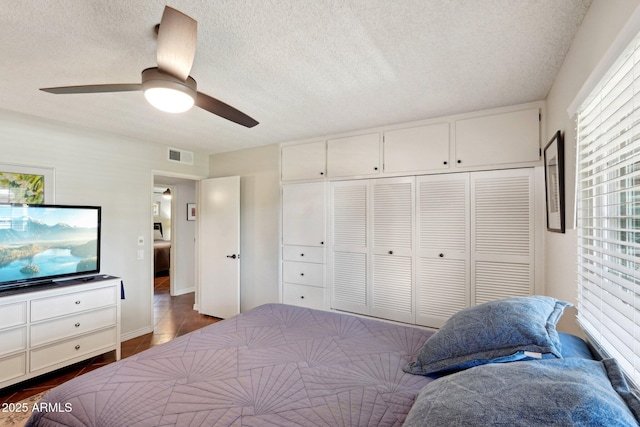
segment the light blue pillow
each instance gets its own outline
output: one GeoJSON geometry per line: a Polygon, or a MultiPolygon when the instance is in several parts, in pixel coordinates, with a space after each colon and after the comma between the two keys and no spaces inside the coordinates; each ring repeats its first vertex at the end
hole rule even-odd
{"type": "Polygon", "coordinates": [[[495,364],[480,366],[450,375],[431,382],[421,390],[402,427],[457,426],[564,426],[636,426],[640,411],[640,402],[637,395],[630,390],[614,358],[599,361],[576,358],[532,361],[507,364],[495,364]]]}
{"type": "Polygon", "coordinates": [[[428,339],[418,354],[417,360],[404,367],[405,372],[421,375],[438,376],[484,364],[508,362],[541,358],[562,358],[560,340],[555,327],[565,307],[571,304],[543,296],[510,298],[486,303],[461,310],[450,318],[439,331],[428,339]]]}

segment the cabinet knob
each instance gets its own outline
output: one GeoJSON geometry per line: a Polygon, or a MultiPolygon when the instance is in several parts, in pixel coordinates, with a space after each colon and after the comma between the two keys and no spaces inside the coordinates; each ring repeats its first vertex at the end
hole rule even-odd
{"type": "Polygon", "coordinates": [[[300,276],[304,276],[304,273],[301,273],[300,276]]]}
{"type": "Polygon", "coordinates": [[[389,253],[387,254],[392,255],[393,253],[393,251],[391,250],[387,252],[389,253]]]}
{"type": "Polygon", "coordinates": [[[459,164],[463,162],[461,160],[457,160],[458,165],[459,164]]]}
{"type": "Polygon", "coordinates": [[[74,304],[78,305],[82,302],[79,300],[78,300],[74,302],[76,303],[74,304]]]}
{"type": "Polygon", "coordinates": [[[321,241],[320,244],[323,245],[324,245],[324,241],[321,241]]]}
{"type": "Polygon", "coordinates": [[[443,258],[441,257],[444,257],[444,255],[445,254],[441,253],[440,252],[439,257],[443,258]]]}
{"type": "Polygon", "coordinates": [[[75,350],[79,350],[80,349],[80,345],[76,345],[75,348],[75,350]]]}
{"type": "Polygon", "coordinates": [[[449,163],[446,161],[444,161],[443,164],[446,165],[449,163]]]}
{"type": "Polygon", "coordinates": [[[378,168],[379,167],[374,167],[374,171],[375,169],[377,172],[378,168]]]}
{"type": "Polygon", "coordinates": [[[301,253],[300,256],[303,257],[304,255],[304,253],[301,253]]]}
{"type": "Polygon", "coordinates": [[[324,172],[320,172],[320,175],[324,175],[324,172]]]}
{"type": "Polygon", "coordinates": [[[304,299],[304,296],[299,297],[302,299],[304,299]]]}
{"type": "Polygon", "coordinates": [[[80,327],[80,323],[78,321],[77,324],[76,322],[74,326],[77,327],[75,328],[80,327]]]}

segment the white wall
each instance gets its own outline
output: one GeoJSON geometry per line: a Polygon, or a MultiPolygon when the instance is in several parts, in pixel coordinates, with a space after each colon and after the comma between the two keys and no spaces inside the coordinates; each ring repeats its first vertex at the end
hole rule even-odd
{"type": "Polygon", "coordinates": [[[196,232],[195,221],[187,221],[187,203],[195,203],[196,199],[195,181],[190,183],[180,183],[173,186],[174,190],[173,195],[173,212],[172,221],[174,229],[171,258],[172,278],[172,289],[173,295],[179,295],[195,291],[195,234],[196,232]]]}
{"type": "MultiPolygon", "coordinates": [[[[640,0],[594,0],[579,30],[547,99],[547,129],[546,142],[550,139],[555,131],[560,130],[565,134],[565,145],[567,221],[568,226],[573,227],[575,215],[574,205],[575,193],[575,120],[567,114],[567,109],[633,12],[640,4],[640,0]]],[[[567,229],[565,234],[547,232],[545,242],[546,261],[545,270],[546,289],[549,295],[575,304],[577,293],[577,246],[576,229],[567,229]]],[[[559,329],[580,334],[575,319],[575,308],[566,311],[559,324],[559,329]]]]}
{"type": "Polygon", "coordinates": [[[210,156],[210,177],[220,177],[237,175],[241,177],[241,245],[240,249],[241,257],[241,311],[245,311],[265,303],[279,302],[279,252],[280,234],[279,230],[280,200],[280,151],[278,144],[210,156]]]}
{"type": "Polygon", "coordinates": [[[153,274],[152,231],[152,170],[159,170],[190,175],[207,176],[209,168],[208,156],[196,155],[194,166],[187,166],[165,161],[168,147],[74,128],[18,114],[0,110],[0,163],[47,167],[55,168],[55,202],[61,204],[102,205],[102,259],[101,272],[121,277],[125,282],[126,298],[122,303],[122,335],[127,339],[153,330],[152,282],[153,274]],[[144,260],[137,260],[137,249],[144,249],[144,260]],[[143,236],[145,240],[144,246],[138,246],[138,236],[143,236]]]}

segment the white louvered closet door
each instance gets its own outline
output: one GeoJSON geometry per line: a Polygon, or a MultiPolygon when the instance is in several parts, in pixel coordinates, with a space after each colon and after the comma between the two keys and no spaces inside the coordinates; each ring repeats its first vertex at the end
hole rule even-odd
{"type": "Polygon", "coordinates": [[[372,190],[372,278],[371,282],[370,315],[403,322],[415,323],[414,306],[414,216],[415,198],[413,177],[371,180],[372,190]]]}
{"type": "Polygon", "coordinates": [[[368,270],[369,243],[368,239],[369,227],[368,222],[369,186],[368,181],[344,181],[331,183],[331,231],[329,264],[331,293],[331,308],[369,315],[368,270]]]}
{"type": "Polygon", "coordinates": [[[423,176],[417,178],[417,245],[416,308],[416,324],[438,328],[453,314],[470,305],[470,268],[469,264],[470,244],[470,222],[469,173],[423,176]]]}
{"type": "Polygon", "coordinates": [[[471,199],[472,205],[471,220],[472,246],[471,255],[472,305],[507,297],[532,295],[534,291],[534,169],[528,168],[500,171],[480,172],[471,174],[471,199]]]}

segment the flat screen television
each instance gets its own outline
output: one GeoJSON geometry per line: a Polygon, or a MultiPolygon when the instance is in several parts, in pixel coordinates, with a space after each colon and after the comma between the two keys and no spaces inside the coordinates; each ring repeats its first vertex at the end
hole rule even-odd
{"type": "Polygon", "coordinates": [[[86,275],[99,274],[100,267],[101,207],[91,206],[5,204],[4,204],[0,204],[0,291],[13,288],[50,283],[62,278],[86,275]]]}

